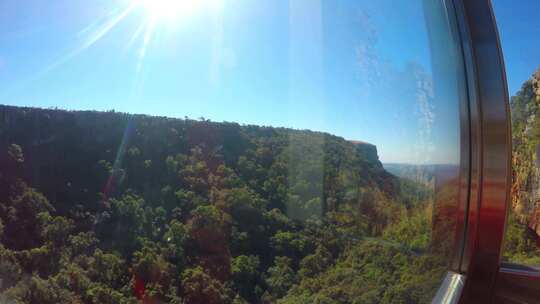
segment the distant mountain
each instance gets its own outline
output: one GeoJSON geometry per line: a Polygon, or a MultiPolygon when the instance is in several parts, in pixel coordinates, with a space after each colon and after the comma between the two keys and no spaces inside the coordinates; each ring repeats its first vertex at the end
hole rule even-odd
{"type": "Polygon", "coordinates": [[[432,185],[434,181],[434,177],[437,169],[441,165],[421,165],[398,163],[382,163],[385,170],[398,177],[403,178],[425,185],[432,185]]]}

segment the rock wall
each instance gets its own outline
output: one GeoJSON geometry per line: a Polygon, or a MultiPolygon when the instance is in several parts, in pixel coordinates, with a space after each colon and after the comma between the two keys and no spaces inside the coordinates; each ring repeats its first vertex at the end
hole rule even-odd
{"type": "Polygon", "coordinates": [[[360,141],[349,141],[354,144],[359,151],[364,155],[369,162],[378,163],[380,163],[378,155],[377,147],[374,145],[366,142],[360,141]]]}
{"type": "Polygon", "coordinates": [[[512,137],[513,151],[512,156],[513,182],[511,191],[512,199],[512,208],[517,218],[521,223],[525,224],[540,236],[540,69],[529,80],[524,83],[521,90],[513,97],[511,102],[512,122],[512,137]]]}

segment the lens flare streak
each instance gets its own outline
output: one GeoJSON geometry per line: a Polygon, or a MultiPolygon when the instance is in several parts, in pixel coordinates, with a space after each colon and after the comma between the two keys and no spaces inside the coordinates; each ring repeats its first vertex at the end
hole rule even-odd
{"type": "Polygon", "coordinates": [[[182,1],[168,0],[132,0],[127,6],[118,13],[112,14],[103,21],[95,21],[82,29],[77,33],[77,37],[86,36],[81,45],[61,58],[54,62],[38,73],[38,77],[62,65],[80,54],[89,48],[93,46],[116,27],[120,23],[135,11],[142,12],[141,22],[132,35],[126,46],[127,50],[131,49],[142,37],[141,45],[137,52],[136,70],[139,74],[149,46],[155,34],[158,25],[165,25],[169,26],[182,21],[195,13],[195,12],[204,8],[211,8],[217,4],[221,3],[221,0],[186,0],[182,1]]]}

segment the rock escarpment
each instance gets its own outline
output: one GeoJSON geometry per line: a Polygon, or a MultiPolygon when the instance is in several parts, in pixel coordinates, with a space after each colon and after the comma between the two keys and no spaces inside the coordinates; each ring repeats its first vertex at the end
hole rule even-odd
{"type": "Polygon", "coordinates": [[[511,193],[512,195],[512,207],[518,220],[527,226],[540,236],[540,69],[529,80],[524,83],[520,91],[511,99],[512,129],[512,138],[513,150],[512,157],[513,181],[511,193]]]}
{"type": "Polygon", "coordinates": [[[351,140],[350,142],[354,144],[356,146],[357,150],[365,156],[367,160],[371,162],[380,164],[380,161],[378,155],[377,147],[374,145],[370,143],[365,142],[356,140],[351,140]]]}
{"type": "Polygon", "coordinates": [[[379,158],[377,147],[376,145],[367,142],[355,140],[349,140],[354,146],[359,155],[365,160],[369,167],[369,172],[373,172],[374,178],[371,180],[375,180],[378,188],[382,189],[383,191],[391,196],[396,196],[398,191],[399,185],[398,179],[384,168],[382,163],[379,158]]]}

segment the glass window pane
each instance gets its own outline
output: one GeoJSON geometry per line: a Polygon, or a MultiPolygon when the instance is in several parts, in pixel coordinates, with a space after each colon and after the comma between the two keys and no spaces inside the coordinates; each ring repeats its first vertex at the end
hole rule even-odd
{"type": "Polygon", "coordinates": [[[459,241],[455,220],[460,195],[460,111],[466,95],[460,46],[451,9],[442,0],[372,1],[114,0],[41,2],[8,0],[0,3],[0,197],[0,298],[25,303],[130,303],[140,301],[166,303],[429,303],[438,288],[459,241]]]}

